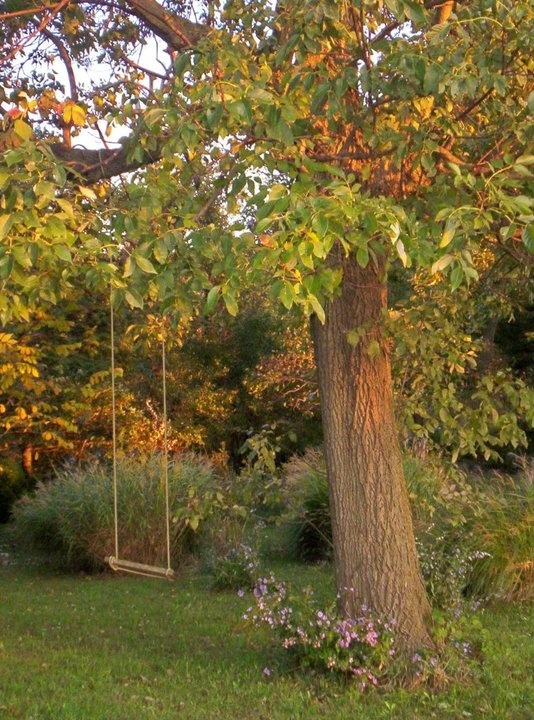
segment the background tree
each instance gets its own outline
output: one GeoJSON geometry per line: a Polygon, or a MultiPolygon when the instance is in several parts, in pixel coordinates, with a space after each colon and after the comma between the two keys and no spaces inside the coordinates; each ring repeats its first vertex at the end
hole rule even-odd
{"type": "MultiPolygon", "coordinates": [[[[340,608],[349,617],[364,603],[397,620],[402,645],[408,649],[429,642],[425,616],[429,613],[418,567],[393,411],[388,336],[384,329],[387,275],[392,263],[413,264],[445,273],[453,290],[479,276],[472,257],[490,245],[497,268],[502,253],[526,258],[522,248],[532,250],[530,174],[532,133],[529,79],[532,68],[531,8],[529,2],[493,2],[453,3],[391,0],[380,2],[284,2],[273,8],[253,2],[231,2],[220,9],[208,4],[194,21],[197,10],[172,1],[163,6],[152,0],[124,0],[120,13],[103,3],[72,4],[64,1],[53,7],[15,10],[3,29],[9,49],[3,62],[18,105],[6,108],[5,162],[26,176],[33,192],[21,194],[6,171],[1,185],[7,192],[1,228],[11,243],[0,262],[13,296],[19,297],[3,314],[50,299],[50,283],[31,286],[20,275],[13,247],[28,244],[32,268],[45,268],[51,245],[58,261],[69,263],[71,245],[83,260],[92,253],[93,268],[84,267],[86,283],[97,286],[113,277],[116,302],[122,296],[133,306],[160,295],[166,310],[184,314],[194,298],[206,290],[208,310],[221,297],[230,313],[236,314],[241,274],[249,267],[247,249],[257,250],[249,269],[272,276],[271,291],[288,309],[295,305],[311,317],[322,409],[340,608]],[[36,109],[45,122],[33,134],[47,133],[55,119],[55,140],[41,147],[63,162],[71,177],[88,184],[145,166],[145,171],[125,179],[118,203],[99,185],[96,192],[74,187],[57,168],[52,192],[33,180],[39,172],[54,174],[49,160],[40,160],[33,149],[31,118],[36,109]],[[87,150],[72,145],[77,128],[87,121],[98,127],[99,116],[133,131],[116,149],[87,150]],[[148,30],[166,44],[172,63],[146,73],[131,57],[136,42],[145,42],[148,30]],[[224,229],[203,220],[216,201],[239,210],[238,195],[256,216],[255,234],[238,221],[224,229]],[[82,94],[76,82],[75,64],[87,63],[98,48],[100,62],[110,64],[105,83],[82,94]],[[71,94],[60,96],[37,72],[51,50],[65,61],[71,94]],[[12,72],[21,46],[27,53],[24,78],[12,72]],[[127,239],[127,257],[119,250],[127,239]]],[[[53,291],[58,300],[68,276],[62,275],[53,291]]]]}

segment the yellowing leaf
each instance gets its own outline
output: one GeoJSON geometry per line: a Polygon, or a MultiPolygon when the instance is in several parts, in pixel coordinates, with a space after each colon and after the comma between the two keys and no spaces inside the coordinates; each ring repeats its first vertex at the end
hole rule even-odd
{"type": "Polygon", "coordinates": [[[443,270],[451,263],[454,258],[452,254],[446,254],[440,258],[432,265],[431,270],[431,274],[435,274],[443,270]]]}
{"type": "Polygon", "coordinates": [[[141,270],[145,273],[150,274],[156,274],[157,272],[150,260],[140,255],[136,255],[135,258],[136,263],[141,270]]]}
{"type": "Polygon", "coordinates": [[[96,200],[97,198],[95,192],[91,189],[83,186],[79,186],[79,191],[81,195],[91,200],[96,200]]]}
{"type": "Polygon", "coordinates": [[[320,322],[324,325],[325,319],[325,313],[324,309],[315,295],[310,294],[308,297],[308,300],[314,312],[317,316],[320,322]]]}
{"type": "Polygon", "coordinates": [[[454,237],[456,232],[457,226],[454,222],[447,222],[444,232],[443,232],[439,246],[441,248],[448,246],[454,237]]]}
{"type": "Polygon", "coordinates": [[[26,141],[30,139],[32,135],[32,130],[31,126],[26,123],[25,121],[19,118],[14,121],[14,130],[17,136],[26,141]]]}
{"type": "Polygon", "coordinates": [[[63,111],[63,119],[67,125],[71,125],[73,124],[82,127],[85,123],[86,115],[86,111],[82,107],[71,102],[66,102],[63,111]]]}
{"type": "Polygon", "coordinates": [[[404,243],[400,240],[397,241],[396,246],[397,253],[404,267],[407,267],[409,263],[409,258],[405,250],[404,243]]]}
{"type": "Polygon", "coordinates": [[[419,113],[423,119],[427,119],[430,115],[434,104],[434,100],[433,96],[423,97],[414,99],[414,105],[419,113]]]}
{"type": "Polygon", "coordinates": [[[86,114],[85,110],[81,106],[77,105],[73,105],[71,110],[72,116],[72,121],[75,125],[80,127],[85,124],[86,114]]]}

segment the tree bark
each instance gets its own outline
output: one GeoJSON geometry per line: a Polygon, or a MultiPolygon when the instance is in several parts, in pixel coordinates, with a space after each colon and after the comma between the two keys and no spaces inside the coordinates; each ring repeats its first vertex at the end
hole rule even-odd
{"type": "Polygon", "coordinates": [[[386,302],[386,285],[379,271],[372,264],[363,270],[352,257],[342,259],[344,276],[340,295],[327,303],[325,324],[321,324],[316,317],[311,320],[323,419],[325,456],[328,471],[339,609],[345,617],[357,618],[363,604],[385,618],[396,620],[399,646],[406,652],[431,643],[426,625],[430,609],[420,574],[408,497],[403,475],[401,454],[394,415],[389,354],[381,329],[386,302]],[[353,347],[347,340],[347,332],[364,326],[367,334],[353,347]],[[378,340],[380,351],[375,357],[369,344],[378,340]]]}

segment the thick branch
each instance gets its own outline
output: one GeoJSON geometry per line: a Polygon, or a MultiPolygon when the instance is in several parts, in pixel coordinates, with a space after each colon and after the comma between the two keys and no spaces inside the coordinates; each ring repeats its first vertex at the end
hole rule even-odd
{"type": "Polygon", "coordinates": [[[121,174],[133,171],[157,161],[162,155],[157,151],[145,155],[143,159],[139,160],[130,158],[130,149],[127,142],[117,149],[89,149],[77,147],[70,148],[60,143],[55,143],[50,146],[55,157],[71,172],[80,176],[85,182],[92,183],[114,177],[121,174]]]}
{"type": "Polygon", "coordinates": [[[141,20],[160,38],[166,42],[173,50],[180,51],[193,46],[211,30],[205,25],[194,23],[187,19],[167,12],[156,0],[127,0],[127,4],[133,14],[141,20]]]}

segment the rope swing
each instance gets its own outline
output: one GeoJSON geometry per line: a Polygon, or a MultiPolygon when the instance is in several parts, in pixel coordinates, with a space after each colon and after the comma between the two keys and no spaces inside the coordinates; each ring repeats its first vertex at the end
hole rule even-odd
{"type": "Polygon", "coordinates": [[[113,304],[111,301],[110,307],[111,365],[112,415],[112,449],[113,463],[112,470],[113,492],[114,527],[114,555],[104,558],[113,571],[120,571],[148,577],[174,579],[175,575],[171,565],[170,515],[169,502],[168,459],[168,435],[166,385],[166,359],[165,338],[162,333],[162,377],[164,448],[163,460],[164,470],[165,515],[166,525],[166,551],[167,567],[159,567],[120,558],[119,542],[118,494],[117,471],[116,392],[115,383],[115,353],[113,304]]]}

